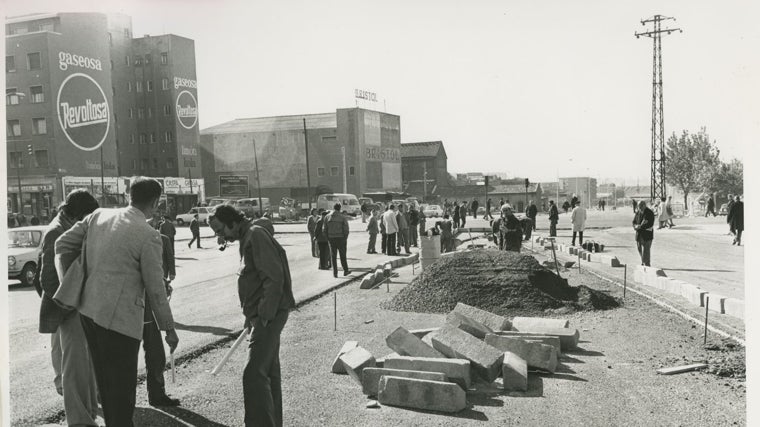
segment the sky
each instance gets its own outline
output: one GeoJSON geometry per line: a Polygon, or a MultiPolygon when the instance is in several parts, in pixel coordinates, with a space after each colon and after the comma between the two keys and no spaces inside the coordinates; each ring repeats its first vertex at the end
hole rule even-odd
{"type": "Polygon", "coordinates": [[[760,103],[758,99],[760,28],[755,22],[760,6],[748,1],[651,1],[621,2],[599,1],[356,1],[131,1],[11,1],[5,5],[7,15],[41,12],[84,11],[119,12],[131,16],[134,35],[174,33],[195,40],[200,129],[238,118],[319,113],[355,106],[354,88],[377,92],[378,102],[359,105],[401,116],[401,142],[442,140],[447,151],[449,172],[498,172],[539,181],[554,181],[559,176],[590,175],[605,180],[648,183],[650,166],[652,86],[652,39],[633,35],[651,28],[639,22],[656,14],[676,17],[664,25],[684,31],[663,37],[663,83],[666,136],[686,130],[696,132],[704,126],[721,151],[722,159],[745,158],[760,129],[760,103]]]}

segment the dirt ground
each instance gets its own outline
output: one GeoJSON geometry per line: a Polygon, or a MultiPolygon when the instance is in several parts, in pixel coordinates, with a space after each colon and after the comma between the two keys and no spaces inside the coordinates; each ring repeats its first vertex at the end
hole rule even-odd
{"type": "MultiPolygon", "coordinates": [[[[495,384],[479,386],[467,394],[468,409],[452,415],[390,407],[370,409],[359,385],[348,376],[329,373],[332,361],[344,341],[355,340],[379,358],[391,352],[385,345],[385,337],[398,326],[414,329],[441,326],[445,315],[387,311],[378,307],[412,281],[411,267],[403,267],[390,285],[373,290],[360,290],[356,282],[337,291],[337,331],[333,330],[334,299],[332,292],[292,313],[282,336],[281,353],[285,425],[296,426],[402,426],[521,425],[631,425],[746,425],[746,389],[743,379],[721,377],[706,371],[669,376],[657,375],[655,369],[690,363],[715,357],[743,355],[744,349],[727,349],[723,340],[711,338],[709,344],[720,350],[703,349],[701,330],[695,326],[636,295],[628,294],[623,306],[614,310],[546,315],[569,318],[573,328],[579,329],[581,341],[578,350],[564,353],[557,374],[530,374],[528,392],[504,394],[495,384]]],[[[164,426],[192,425],[201,426],[242,426],[243,410],[241,377],[247,351],[238,350],[220,375],[214,378],[209,372],[229,348],[229,343],[177,366],[177,384],[170,384],[170,373],[166,372],[168,392],[182,400],[182,407],[163,411],[147,406],[144,387],[138,387],[138,409],[134,417],[137,425],[164,426]]],[[[563,273],[572,285],[584,284],[621,298],[619,289],[590,275],[571,271],[563,273]]]]}

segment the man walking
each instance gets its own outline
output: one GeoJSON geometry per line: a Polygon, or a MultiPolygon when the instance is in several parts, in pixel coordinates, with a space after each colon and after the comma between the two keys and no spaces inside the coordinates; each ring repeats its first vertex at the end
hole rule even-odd
{"type": "Polygon", "coordinates": [[[201,248],[200,243],[200,230],[198,218],[198,214],[194,214],[194,215],[189,227],[192,234],[192,239],[188,244],[188,248],[191,248],[193,242],[196,242],[198,250],[201,248]]]}
{"type": "Polygon", "coordinates": [[[655,216],[653,211],[646,206],[646,202],[642,200],[639,203],[637,212],[633,220],[633,226],[636,231],[636,236],[637,248],[641,258],[641,265],[650,266],[650,256],[651,246],[653,241],[655,216]]]}
{"type": "Polygon", "coordinates": [[[80,251],[86,238],[86,278],[78,310],[92,360],[105,421],[108,426],[133,426],[132,420],[136,398],[137,362],[145,312],[146,301],[150,306],[159,329],[166,331],[166,340],[172,352],[177,348],[178,340],[162,277],[161,258],[162,245],[159,233],[146,222],[157,208],[162,190],[158,180],[138,176],[130,185],[130,207],[116,209],[99,209],[62,234],[55,243],[56,266],[60,279],[66,270],[66,260],[71,261],[80,251]]]}
{"type": "Polygon", "coordinates": [[[586,210],[582,206],[578,198],[571,214],[571,221],[573,229],[572,244],[570,245],[575,246],[576,234],[580,235],[579,236],[579,245],[582,246],[583,244],[583,232],[585,228],[586,216],[586,210]]]}
{"type": "Polygon", "coordinates": [[[347,220],[341,211],[341,203],[336,203],[332,212],[326,216],[323,230],[327,235],[329,241],[331,253],[331,260],[333,269],[334,277],[338,278],[337,256],[340,252],[340,259],[344,274],[342,275],[347,276],[351,273],[348,267],[346,256],[347,244],[347,239],[349,232],[349,225],[347,220]]]}
{"type": "Polygon", "coordinates": [[[531,228],[532,226],[532,231],[536,231],[536,221],[537,213],[538,211],[536,206],[532,200],[531,200],[528,207],[527,212],[527,216],[531,219],[532,223],[531,228]]]}
{"type": "MultiPolygon", "coordinates": [[[[726,213],[730,212],[735,202],[734,200],[734,196],[731,194],[728,195],[727,209],[726,213]]],[[[735,235],[735,230],[732,223],[731,222],[729,217],[727,214],[726,221],[729,226],[729,233],[727,234],[735,235]]]]}
{"type": "Polygon", "coordinates": [[[391,204],[388,210],[383,214],[382,219],[385,228],[386,238],[386,247],[387,255],[396,255],[396,235],[399,231],[399,227],[397,222],[395,209],[395,205],[391,204]]]}
{"type": "Polygon", "coordinates": [[[730,222],[731,226],[735,233],[735,237],[732,244],[733,245],[741,246],[741,238],[743,231],[744,226],[743,223],[743,203],[740,199],[740,195],[737,195],[734,202],[731,207],[728,213],[728,221],[730,222]]]}
{"type": "Polygon", "coordinates": [[[367,254],[376,254],[376,241],[379,230],[377,218],[377,213],[375,209],[373,209],[370,215],[369,223],[366,230],[369,234],[369,241],[367,250],[367,254]]]}
{"type": "Polygon", "coordinates": [[[39,319],[39,333],[51,333],[51,353],[55,377],[54,382],[58,393],[62,394],[67,424],[72,425],[95,425],[98,409],[96,380],[86,340],[78,312],[65,310],[57,305],[52,298],[59,286],[59,275],[54,264],[55,252],[55,242],[57,238],[99,207],[98,203],[93,196],[83,189],[72,190],[67,196],[65,203],[58,214],[48,226],[42,245],[42,259],[40,273],[40,284],[43,290],[39,319]]]}
{"type": "Polygon", "coordinates": [[[296,306],[292,290],[291,277],[286,252],[273,236],[274,230],[271,223],[254,224],[233,207],[225,205],[216,210],[209,223],[215,234],[229,241],[240,240],[240,254],[244,264],[238,279],[238,294],[245,318],[244,326],[250,329],[248,358],[243,373],[243,390],[245,413],[245,426],[267,427],[283,425],[280,357],[280,336],[288,318],[289,310],[296,306]]]}
{"type": "Polygon", "coordinates": [[[493,217],[491,214],[491,200],[489,197],[486,201],[485,208],[485,214],[484,219],[491,220],[489,219],[493,219],[493,217]]]}
{"type": "Polygon", "coordinates": [[[715,212],[715,203],[714,199],[711,195],[708,199],[707,203],[707,207],[705,215],[705,217],[708,217],[711,212],[713,216],[713,217],[717,216],[715,212]]]}
{"type": "Polygon", "coordinates": [[[309,233],[311,246],[312,257],[318,257],[319,255],[318,251],[317,244],[315,237],[316,224],[319,218],[317,214],[317,209],[313,207],[307,221],[307,229],[309,233]]]}
{"type": "Polygon", "coordinates": [[[556,237],[556,227],[558,222],[559,216],[557,207],[552,199],[549,201],[550,207],[549,211],[550,231],[550,237],[556,237]]]}

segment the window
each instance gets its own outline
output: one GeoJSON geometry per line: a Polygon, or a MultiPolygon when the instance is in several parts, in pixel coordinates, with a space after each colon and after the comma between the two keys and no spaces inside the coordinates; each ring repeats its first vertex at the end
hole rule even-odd
{"type": "Polygon", "coordinates": [[[156,143],[156,137],[155,133],[151,133],[150,136],[150,143],[156,143]]]}
{"type": "Polygon", "coordinates": [[[134,117],[134,111],[132,107],[131,106],[128,110],[128,115],[130,119],[134,117]]]}
{"type": "Polygon", "coordinates": [[[167,65],[168,63],[168,53],[166,52],[162,52],[160,58],[162,66],[163,65],[167,65]]]}
{"type": "Polygon", "coordinates": [[[163,78],[162,81],[162,90],[169,90],[169,81],[167,78],[163,78]]]}
{"type": "Polygon", "coordinates": [[[35,150],[34,153],[35,166],[39,168],[45,168],[49,167],[48,156],[48,151],[46,150],[35,150]]]}
{"type": "Polygon", "coordinates": [[[43,22],[38,25],[38,31],[44,31],[53,32],[55,29],[54,24],[51,22],[43,22]]]}
{"type": "Polygon", "coordinates": [[[10,168],[14,169],[19,168],[23,168],[23,160],[22,153],[20,152],[10,152],[9,154],[9,158],[10,168]]]}
{"type": "Polygon", "coordinates": [[[323,143],[327,143],[336,142],[336,136],[322,136],[322,141],[323,143]]]}
{"type": "Polygon", "coordinates": [[[21,130],[20,121],[18,120],[7,120],[7,136],[20,136],[21,134],[21,130]]]}
{"type": "Polygon", "coordinates": [[[28,69],[31,70],[37,70],[41,69],[41,59],[39,51],[34,53],[31,53],[27,54],[28,64],[28,69]]]}
{"type": "Polygon", "coordinates": [[[152,92],[153,90],[153,82],[152,80],[148,80],[146,83],[146,88],[147,92],[152,92]]]}
{"type": "Polygon", "coordinates": [[[330,168],[330,172],[331,176],[337,176],[338,174],[339,168],[334,166],[330,168]]]}
{"type": "Polygon", "coordinates": [[[165,142],[168,143],[173,142],[173,132],[169,131],[166,131],[165,134],[165,142]]]}
{"type": "Polygon", "coordinates": [[[171,114],[171,107],[169,104],[165,104],[163,108],[164,117],[165,116],[170,116],[171,114]]]}
{"type": "Polygon", "coordinates": [[[152,108],[153,107],[148,107],[147,110],[147,116],[148,118],[152,118],[153,117],[152,108]]]}
{"type": "Polygon", "coordinates": [[[325,176],[325,168],[319,168],[317,169],[318,175],[319,177],[325,176]]]}
{"type": "Polygon", "coordinates": [[[349,169],[349,174],[350,176],[354,176],[355,174],[355,168],[354,166],[350,166],[349,169]]]}
{"type": "Polygon", "coordinates": [[[46,128],[46,119],[44,118],[34,118],[32,119],[33,129],[33,135],[44,135],[47,133],[46,128]]]}
{"type": "Polygon", "coordinates": [[[137,66],[141,66],[142,64],[142,58],[139,56],[135,56],[134,59],[134,65],[137,66]]]}
{"type": "Polygon", "coordinates": [[[132,159],[132,168],[133,170],[137,170],[137,159],[132,159]]]}
{"type": "Polygon", "coordinates": [[[145,57],[145,65],[147,65],[151,63],[151,56],[150,54],[146,54],[145,57]]]}
{"type": "Polygon", "coordinates": [[[141,81],[137,81],[136,83],[135,81],[135,89],[138,93],[142,92],[142,83],[141,81]]]}
{"type": "Polygon", "coordinates": [[[140,143],[141,144],[146,144],[146,134],[142,133],[141,133],[139,137],[140,143]]]}
{"type": "Polygon", "coordinates": [[[40,103],[44,102],[44,95],[43,91],[42,86],[33,86],[31,87],[30,88],[30,102],[33,103],[40,103]]]}
{"type": "Polygon", "coordinates": [[[174,167],[174,159],[172,158],[167,158],[166,161],[166,168],[169,169],[173,169],[174,167]]]}
{"type": "Polygon", "coordinates": [[[16,71],[15,62],[15,56],[6,56],[6,72],[14,72],[16,71]]]}
{"type": "Polygon", "coordinates": [[[128,87],[127,85],[128,92],[132,92],[132,82],[130,81],[128,82],[127,83],[128,87]]]}
{"type": "Polygon", "coordinates": [[[135,136],[134,134],[130,134],[130,142],[131,144],[135,144],[135,136]]]}
{"type": "Polygon", "coordinates": [[[155,157],[151,160],[153,160],[153,169],[159,169],[159,163],[158,158],[155,157]]]}
{"type": "Polygon", "coordinates": [[[7,88],[6,91],[6,105],[18,105],[19,103],[19,97],[17,92],[17,88],[7,88]]]}
{"type": "Polygon", "coordinates": [[[125,58],[125,62],[126,66],[130,66],[131,64],[131,60],[129,55],[126,55],[125,58]]]}
{"type": "Polygon", "coordinates": [[[148,169],[148,160],[144,158],[140,160],[140,168],[141,170],[145,170],[148,169]]]}

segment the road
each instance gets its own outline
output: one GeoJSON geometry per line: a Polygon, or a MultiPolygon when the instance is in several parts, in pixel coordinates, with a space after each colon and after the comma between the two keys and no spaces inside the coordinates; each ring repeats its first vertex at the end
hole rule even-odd
{"type": "MultiPolygon", "coordinates": [[[[176,247],[177,269],[172,306],[180,340],[179,354],[186,354],[243,327],[237,295],[235,273],[239,266],[238,248],[234,243],[224,252],[217,251],[214,239],[203,239],[204,249],[188,249],[186,244],[190,236],[188,228],[178,228],[176,247]]],[[[731,246],[724,218],[685,218],[676,220],[677,228],[656,231],[653,249],[653,265],[665,269],[668,276],[680,278],[729,297],[744,298],[743,247],[731,246]]],[[[39,299],[33,289],[10,286],[9,291],[9,314],[11,359],[10,368],[12,420],[34,419],[54,414],[62,408],[62,400],[55,392],[49,354],[49,335],[37,334],[39,299]]],[[[343,277],[333,278],[331,272],[317,270],[317,260],[311,256],[304,224],[276,224],[277,238],[288,253],[296,300],[301,301],[343,282],[343,277]]],[[[589,211],[588,227],[585,238],[605,243],[608,251],[630,265],[638,264],[631,225],[632,212],[626,210],[615,212],[589,211]]],[[[350,222],[351,234],[348,241],[349,266],[356,271],[352,276],[389,258],[383,255],[367,255],[365,225],[358,219],[350,222]]],[[[560,214],[559,241],[569,243],[571,237],[569,215],[560,214]]],[[[538,233],[546,235],[548,231],[547,215],[538,215],[538,233]]],[[[468,219],[468,226],[478,227],[487,226],[486,221],[468,219]]],[[[202,227],[201,236],[212,236],[209,227],[202,227]]]]}

